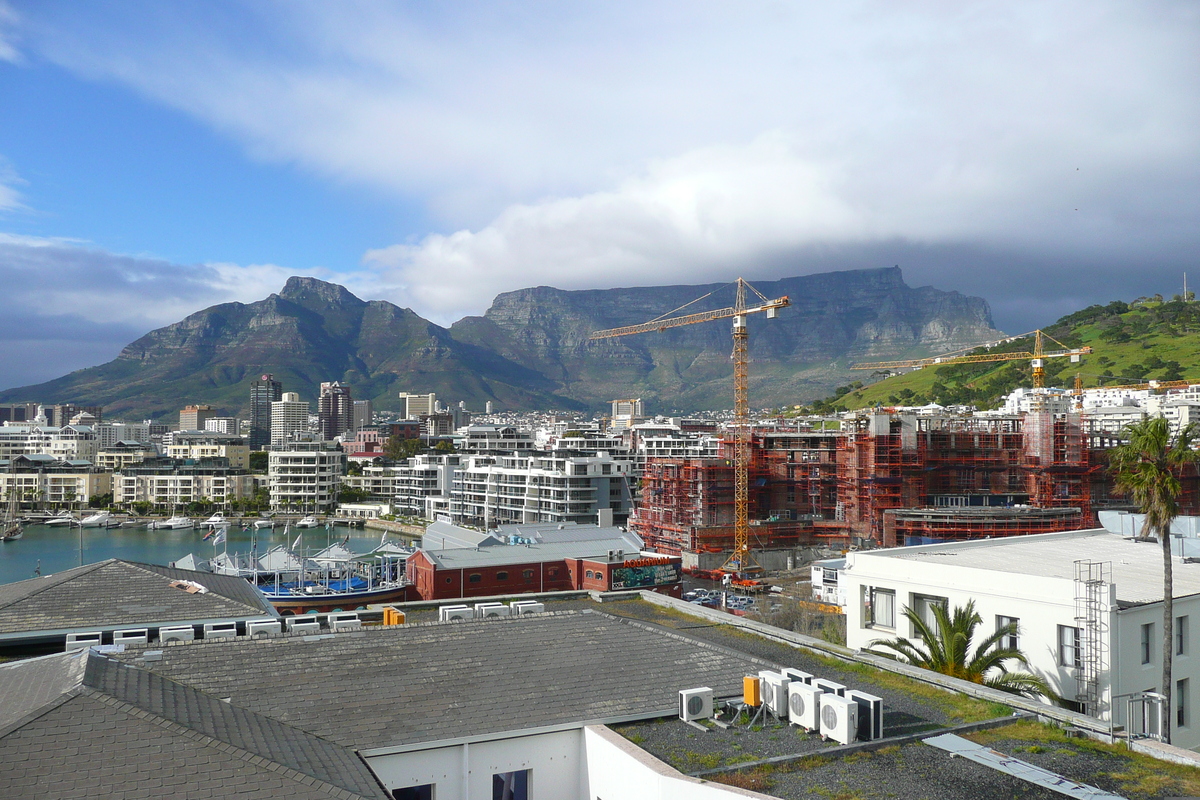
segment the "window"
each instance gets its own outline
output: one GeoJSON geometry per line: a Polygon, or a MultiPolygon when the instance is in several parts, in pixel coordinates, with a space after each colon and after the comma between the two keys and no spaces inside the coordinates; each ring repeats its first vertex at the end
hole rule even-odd
{"type": "Polygon", "coordinates": [[[1140,626],[1140,641],[1141,663],[1150,665],[1151,661],[1154,623],[1147,623],[1140,626]]]}
{"type": "Polygon", "coordinates": [[[1059,662],[1062,667],[1076,667],[1080,665],[1081,649],[1081,628],[1058,625],[1058,636],[1059,662]]]}
{"type": "Polygon", "coordinates": [[[996,622],[997,631],[1007,626],[1012,626],[1014,631],[1010,634],[1005,636],[1000,640],[1000,646],[1007,649],[1015,650],[1019,649],[1019,618],[997,615],[996,622]]]}
{"type": "Polygon", "coordinates": [[[496,573],[495,578],[496,580],[501,581],[507,580],[509,576],[507,571],[500,571],[496,573]]]}
{"type": "Polygon", "coordinates": [[[534,576],[534,570],[530,569],[527,569],[522,571],[522,578],[526,580],[532,580],[534,576]]]}
{"type": "Polygon", "coordinates": [[[492,800],[528,800],[529,794],[529,779],[531,770],[524,770],[493,774],[493,787],[492,800]]]}
{"type": "Polygon", "coordinates": [[[591,579],[595,576],[594,575],[592,570],[588,570],[584,573],[587,579],[591,579]]]}
{"type": "Polygon", "coordinates": [[[1175,696],[1176,716],[1176,726],[1180,728],[1187,727],[1188,721],[1188,701],[1189,679],[1182,679],[1176,682],[1175,696]]]}
{"type": "Polygon", "coordinates": [[[1175,619],[1175,629],[1174,633],[1175,643],[1175,655],[1186,655],[1188,644],[1188,616],[1182,616],[1175,619]]]}
{"type": "Polygon", "coordinates": [[[919,595],[914,594],[912,606],[913,609],[919,617],[931,630],[936,629],[937,623],[934,613],[934,609],[939,606],[945,610],[949,599],[942,597],[919,595]]]}
{"type": "Polygon", "coordinates": [[[552,567],[547,570],[547,576],[553,578],[558,576],[559,572],[559,567],[552,567]]]}
{"type": "Polygon", "coordinates": [[[895,594],[893,590],[878,589],[872,588],[871,593],[871,601],[872,623],[876,626],[891,628],[895,628],[895,594]]]}
{"type": "Polygon", "coordinates": [[[392,790],[392,797],[396,800],[433,800],[433,784],[423,784],[423,785],[400,788],[392,790]]]}
{"type": "Polygon", "coordinates": [[[468,581],[473,583],[482,581],[482,573],[474,573],[468,576],[468,581]]]}

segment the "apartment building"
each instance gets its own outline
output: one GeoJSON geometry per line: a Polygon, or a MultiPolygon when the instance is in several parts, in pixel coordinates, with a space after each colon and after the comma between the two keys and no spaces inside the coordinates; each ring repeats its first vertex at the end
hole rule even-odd
{"type": "Polygon", "coordinates": [[[452,493],[454,476],[464,462],[464,456],[456,453],[425,453],[398,464],[363,464],[361,475],[346,475],[342,482],[348,487],[367,492],[371,498],[389,501],[397,514],[429,518],[428,498],[447,497],[452,493]]]}
{"type": "Polygon", "coordinates": [[[178,460],[168,457],[156,457],[124,468],[112,476],[112,489],[115,505],[127,505],[138,502],[150,502],[160,509],[167,510],[196,501],[204,501],[226,506],[233,501],[252,497],[254,490],[254,477],[243,467],[234,466],[227,457],[207,457],[194,460],[178,460]]]}
{"type": "Polygon", "coordinates": [[[325,441],[299,442],[284,443],[270,452],[268,463],[268,482],[271,508],[279,510],[332,511],[336,504],[337,493],[344,471],[345,455],[336,442],[325,441]]]}
{"type": "Polygon", "coordinates": [[[30,507],[63,507],[85,502],[91,498],[112,492],[112,474],[85,461],[62,460],[46,454],[16,455],[0,463],[0,501],[7,503],[12,500],[30,507]]]}
{"type": "Polygon", "coordinates": [[[147,459],[155,458],[160,455],[156,447],[151,444],[135,441],[119,441],[111,445],[100,448],[97,455],[96,464],[99,468],[113,472],[117,472],[126,467],[138,464],[147,459]]]}
{"type": "Polygon", "coordinates": [[[510,454],[470,456],[455,476],[450,501],[450,520],[459,524],[491,525],[507,523],[595,521],[600,510],[610,510],[614,520],[625,521],[632,507],[629,482],[630,462],[607,456],[570,456],[534,453],[514,453],[510,454]]]}
{"type": "Polygon", "coordinates": [[[282,394],[281,399],[270,404],[270,431],[269,442],[273,448],[295,440],[297,433],[307,432],[310,409],[310,403],[301,400],[298,393],[288,392],[282,394]]]}
{"type": "Polygon", "coordinates": [[[98,444],[95,431],[89,426],[79,425],[53,426],[45,425],[11,424],[0,427],[0,459],[21,455],[47,455],[56,459],[70,461],[83,460],[94,462],[98,451],[98,444]]]}
{"type": "Polygon", "coordinates": [[[175,431],[170,444],[166,449],[168,456],[175,459],[186,459],[193,460],[213,458],[227,458],[231,467],[245,469],[249,467],[249,445],[240,435],[219,433],[214,431],[197,430],[175,431]]]}

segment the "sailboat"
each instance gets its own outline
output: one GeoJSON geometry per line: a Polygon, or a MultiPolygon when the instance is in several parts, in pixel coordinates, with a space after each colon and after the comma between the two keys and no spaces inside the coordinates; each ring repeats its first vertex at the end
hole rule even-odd
{"type": "MultiPolygon", "coordinates": [[[[15,504],[10,496],[4,515],[3,521],[0,525],[0,538],[4,541],[13,541],[23,537],[23,527],[16,517],[15,510],[15,504]]],[[[10,481],[10,495],[12,492],[12,484],[10,481]]]]}

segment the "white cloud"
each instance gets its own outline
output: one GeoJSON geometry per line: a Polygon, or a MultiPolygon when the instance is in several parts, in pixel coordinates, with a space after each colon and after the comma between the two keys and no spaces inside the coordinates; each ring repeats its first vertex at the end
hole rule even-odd
{"type": "MultiPolygon", "coordinates": [[[[20,193],[16,187],[25,183],[17,174],[7,160],[0,156],[0,212],[16,210],[24,208],[20,193]]],[[[3,54],[2,46],[0,47],[0,58],[3,54]]],[[[0,7],[0,14],[4,9],[0,7]]]]}
{"type": "Polygon", "coordinates": [[[6,61],[12,63],[19,63],[21,59],[16,44],[16,37],[14,30],[19,22],[19,18],[14,9],[5,0],[0,0],[0,61],[6,61]]]}
{"type": "MultiPolygon", "coordinates": [[[[343,278],[362,297],[388,296],[442,322],[482,310],[495,292],[538,283],[575,287],[704,280],[786,263],[791,274],[824,268],[798,254],[895,242],[1017,250],[1080,281],[1091,256],[1121,253],[1137,264],[1196,248],[1200,202],[1193,188],[1200,177],[1200,75],[1194,64],[1200,8],[1184,3],[1129,4],[1118,0],[937,4],[799,2],[544,4],[532,2],[512,6],[287,3],[190,7],[175,4],[71,6],[73,14],[44,14],[30,5],[22,45],[88,78],[119,82],[205,122],[243,145],[254,158],[293,164],[343,184],[365,186],[424,204],[441,230],[367,252],[364,271],[343,278]]],[[[950,287],[973,288],[958,264],[924,278],[950,287]]],[[[219,292],[220,271],[209,267],[208,291],[219,292]]],[[[1027,269],[1034,284],[1054,270],[1027,269]]]]}

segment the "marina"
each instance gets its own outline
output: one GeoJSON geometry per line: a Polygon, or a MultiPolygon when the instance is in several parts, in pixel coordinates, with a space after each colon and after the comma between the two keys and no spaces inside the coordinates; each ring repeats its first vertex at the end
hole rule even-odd
{"type": "MultiPolygon", "coordinates": [[[[209,529],[201,520],[195,528],[151,529],[144,526],[109,528],[90,527],[81,529],[78,524],[50,526],[34,523],[24,524],[24,536],[19,540],[0,543],[0,585],[40,575],[45,575],[79,566],[82,541],[82,563],[87,564],[114,558],[154,564],[169,565],[193,553],[199,561],[209,559],[221,553],[248,558],[253,550],[263,555],[276,546],[291,546],[302,532],[285,528],[283,522],[274,528],[241,530],[240,525],[229,525],[226,541],[217,546],[203,539],[209,529]]],[[[379,547],[381,536],[379,532],[336,524],[327,529],[323,527],[304,531],[299,549],[316,551],[342,541],[354,553],[364,553],[379,547]]],[[[389,534],[389,541],[399,542],[399,538],[389,534]]]]}

